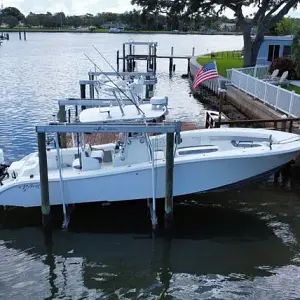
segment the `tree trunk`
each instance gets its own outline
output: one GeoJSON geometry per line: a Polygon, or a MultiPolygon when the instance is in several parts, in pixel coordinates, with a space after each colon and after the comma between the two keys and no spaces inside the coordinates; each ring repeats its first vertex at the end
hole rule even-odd
{"type": "Polygon", "coordinates": [[[248,28],[244,28],[243,36],[244,42],[244,67],[251,67],[256,65],[257,58],[260,47],[264,40],[264,36],[263,34],[257,35],[254,39],[254,41],[251,37],[251,28],[247,27],[248,28]]]}

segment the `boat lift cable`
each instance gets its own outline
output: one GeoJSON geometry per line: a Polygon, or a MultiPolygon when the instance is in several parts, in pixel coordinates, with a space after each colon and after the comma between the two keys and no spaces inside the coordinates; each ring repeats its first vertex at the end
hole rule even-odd
{"type": "Polygon", "coordinates": [[[84,53],[84,54],[90,62],[96,66],[101,73],[107,77],[107,78],[119,91],[121,93],[127,98],[128,98],[129,101],[133,103],[132,104],[136,106],[137,110],[141,112],[143,115],[144,117],[145,115],[145,114],[135,102],[125,93],[117,86],[118,85],[114,83],[109,76],[104,73],[101,69],[89,56],[84,53]]]}
{"type": "MultiPolygon", "coordinates": [[[[104,60],[112,69],[118,76],[122,78],[122,76],[120,74],[109,62],[99,50],[93,45],[93,47],[97,52],[104,60]]],[[[139,95],[135,93],[135,94],[139,99],[140,101],[141,99],[139,95]]]]}

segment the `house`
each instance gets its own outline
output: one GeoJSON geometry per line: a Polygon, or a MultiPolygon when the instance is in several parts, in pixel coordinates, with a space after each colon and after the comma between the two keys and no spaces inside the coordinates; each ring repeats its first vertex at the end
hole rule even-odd
{"type": "Polygon", "coordinates": [[[293,40],[293,36],[265,36],[264,41],[261,46],[258,55],[256,63],[258,65],[265,65],[269,64],[275,59],[279,57],[286,56],[290,56],[291,54],[291,48],[293,40]]]}
{"type": "Polygon", "coordinates": [[[234,23],[221,23],[219,26],[222,31],[226,31],[231,32],[236,31],[236,24],[234,23]]]}

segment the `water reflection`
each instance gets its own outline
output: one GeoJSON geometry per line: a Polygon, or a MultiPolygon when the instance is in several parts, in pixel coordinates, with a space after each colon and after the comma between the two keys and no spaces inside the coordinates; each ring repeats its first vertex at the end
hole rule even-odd
{"type": "MultiPolygon", "coordinates": [[[[42,295],[48,299],[55,299],[61,297],[76,299],[200,299],[215,299],[214,297],[223,299],[248,297],[257,294],[269,299],[275,295],[259,289],[262,283],[266,290],[276,288],[281,295],[291,295],[299,292],[298,288],[290,286],[279,291],[276,280],[288,281],[289,272],[299,271],[296,262],[291,263],[299,251],[293,245],[297,244],[298,234],[290,225],[286,213],[290,207],[281,207],[281,198],[284,191],[279,189],[276,197],[270,188],[265,187],[259,205],[255,190],[242,194],[238,191],[227,193],[206,195],[177,198],[174,217],[175,221],[172,239],[159,236],[155,239],[150,238],[151,223],[145,216],[146,203],[123,204],[103,207],[94,205],[88,208],[76,208],[72,217],[71,232],[54,231],[53,236],[53,245],[44,243],[43,235],[39,229],[27,228],[16,230],[1,230],[1,238],[4,242],[0,251],[0,257],[9,257],[5,262],[0,263],[0,278],[5,278],[5,274],[10,273],[10,279],[3,288],[8,295],[16,295],[9,285],[20,281],[24,283],[16,286],[29,296],[42,295]],[[39,288],[28,284],[28,280],[19,280],[20,272],[13,268],[16,264],[12,257],[22,261],[27,267],[22,269],[23,277],[33,280],[39,273],[39,288]],[[294,236],[294,241],[291,245],[289,239],[294,236]],[[31,270],[36,270],[36,276],[32,275],[31,270]]],[[[298,207],[298,195],[292,194],[289,201],[298,207]]],[[[162,211],[159,205],[161,225],[162,211]]]]}
{"type": "MultiPolygon", "coordinates": [[[[39,209],[5,211],[0,218],[5,229],[0,231],[0,299],[255,299],[284,299],[299,298],[300,226],[299,184],[292,184],[289,190],[270,183],[230,192],[176,198],[174,234],[170,240],[159,234],[155,239],[151,239],[151,226],[145,203],[135,202],[104,207],[96,205],[77,206],[72,214],[69,232],[53,231],[52,242],[45,240],[39,227],[41,218],[39,209]]],[[[17,35],[12,34],[10,42],[0,48],[1,77],[2,87],[0,91],[0,148],[4,148],[9,160],[18,158],[36,149],[35,124],[49,119],[56,110],[56,98],[78,97],[78,80],[86,78],[90,65],[83,55],[84,51],[106,70],[104,63],[93,51],[91,44],[95,45],[111,63],[115,64],[115,53],[122,43],[130,39],[141,40],[156,39],[159,43],[159,55],[169,54],[169,49],[174,43],[174,35],[148,35],[46,34],[29,34],[27,43],[18,41],[17,35]],[[15,74],[14,81],[10,74],[15,74]]],[[[169,95],[170,111],[169,117],[202,122],[204,105],[188,95],[189,83],[180,77],[186,72],[186,62],[176,60],[176,73],[170,80],[167,72],[168,62],[160,61],[158,71],[157,94],[169,95]]],[[[241,48],[243,37],[205,36],[180,36],[182,43],[176,45],[175,54],[182,55],[190,53],[192,46],[196,47],[197,53],[241,48]]],[[[53,208],[56,224],[62,224],[61,207],[53,208]]],[[[163,223],[162,202],[158,205],[160,230],[163,223]]]]}

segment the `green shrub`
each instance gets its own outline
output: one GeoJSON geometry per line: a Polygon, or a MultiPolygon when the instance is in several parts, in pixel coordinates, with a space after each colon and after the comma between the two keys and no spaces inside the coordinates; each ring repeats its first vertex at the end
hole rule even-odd
{"type": "Polygon", "coordinates": [[[271,74],[275,69],[279,69],[279,75],[277,76],[281,76],[283,72],[288,71],[288,79],[297,79],[296,65],[292,59],[288,57],[278,57],[277,59],[273,60],[270,66],[269,71],[271,74]]]}

